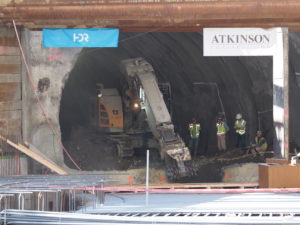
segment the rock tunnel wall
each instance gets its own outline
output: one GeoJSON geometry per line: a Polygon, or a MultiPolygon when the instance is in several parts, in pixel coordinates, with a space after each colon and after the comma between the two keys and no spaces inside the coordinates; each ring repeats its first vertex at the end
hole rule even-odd
{"type": "MultiPolygon", "coordinates": [[[[167,82],[171,83],[172,95],[173,119],[177,131],[188,141],[187,125],[193,116],[200,121],[202,128],[200,143],[200,154],[214,154],[216,150],[215,121],[217,115],[224,109],[227,122],[231,128],[229,138],[229,145],[233,146],[234,140],[232,127],[236,113],[242,113],[248,124],[248,141],[252,140],[257,129],[262,129],[268,140],[272,142],[273,129],[272,122],[272,57],[203,57],[203,38],[201,33],[121,33],[119,47],[96,49],[92,48],[82,49],[62,48],[41,48],[41,32],[35,31],[25,31],[23,37],[23,45],[26,49],[28,61],[33,75],[33,81],[36,86],[41,83],[46,85],[45,89],[34,91],[40,98],[55,128],[62,133],[63,141],[71,137],[71,131],[78,126],[88,125],[89,117],[88,107],[89,99],[94,93],[95,83],[100,82],[106,87],[120,87],[119,61],[123,59],[138,57],[143,57],[153,65],[159,82],[167,82]]],[[[60,146],[53,140],[53,136],[35,100],[27,78],[24,78],[23,87],[23,98],[25,102],[23,128],[25,139],[30,141],[53,159],[59,155],[58,161],[62,162],[62,152],[60,146]]],[[[300,68],[298,61],[300,57],[300,34],[290,33],[290,40],[291,124],[291,143],[300,146],[299,125],[297,115],[300,111],[298,101],[300,93],[300,76],[296,75],[300,68]]]]}

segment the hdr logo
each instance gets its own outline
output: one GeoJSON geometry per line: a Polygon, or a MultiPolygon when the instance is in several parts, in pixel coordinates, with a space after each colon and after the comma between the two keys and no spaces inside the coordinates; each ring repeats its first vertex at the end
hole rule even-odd
{"type": "Polygon", "coordinates": [[[89,40],[89,35],[86,33],[73,33],[73,42],[88,42],[89,40]]]}

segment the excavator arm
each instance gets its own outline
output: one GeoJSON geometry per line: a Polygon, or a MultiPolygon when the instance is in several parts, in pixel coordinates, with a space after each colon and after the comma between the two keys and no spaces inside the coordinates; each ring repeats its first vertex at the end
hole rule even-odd
{"type": "Polygon", "coordinates": [[[190,153],[182,139],[174,130],[174,126],[171,120],[171,117],[159,88],[153,67],[146,61],[142,58],[135,58],[121,61],[121,70],[125,77],[129,86],[133,92],[138,93],[141,103],[141,107],[145,110],[147,117],[147,122],[154,137],[158,140],[160,148],[161,157],[165,158],[167,155],[176,160],[179,171],[181,174],[185,174],[186,170],[183,162],[191,159],[190,153]]]}

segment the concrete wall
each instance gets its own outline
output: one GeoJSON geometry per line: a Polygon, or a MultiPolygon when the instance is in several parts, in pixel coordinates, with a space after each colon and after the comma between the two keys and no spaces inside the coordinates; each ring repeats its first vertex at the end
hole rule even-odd
{"type": "Polygon", "coordinates": [[[223,168],[224,175],[223,178],[223,182],[239,182],[243,183],[248,182],[258,182],[258,163],[243,163],[241,164],[234,164],[223,168]]]}
{"type": "Polygon", "coordinates": [[[26,58],[29,70],[31,71],[32,77],[30,80],[26,69],[26,65],[22,64],[22,86],[23,108],[23,139],[31,143],[51,159],[60,165],[63,165],[63,151],[60,143],[61,137],[61,133],[59,123],[59,114],[61,95],[64,85],[81,49],[67,48],[42,48],[42,31],[35,31],[23,30],[22,35],[22,45],[26,54],[26,58]],[[57,136],[54,136],[53,132],[49,125],[48,120],[51,123],[57,136]],[[37,96],[41,100],[39,105],[37,101],[37,96]],[[45,116],[42,109],[40,105],[44,107],[45,116]]]}
{"type": "Polygon", "coordinates": [[[21,138],[21,82],[20,75],[21,63],[17,41],[14,30],[4,27],[0,27],[0,134],[14,140],[21,138]]]}

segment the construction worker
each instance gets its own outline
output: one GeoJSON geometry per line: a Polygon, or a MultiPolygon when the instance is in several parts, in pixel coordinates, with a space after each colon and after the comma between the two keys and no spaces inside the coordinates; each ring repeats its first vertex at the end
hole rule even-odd
{"type": "Polygon", "coordinates": [[[239,112],[236,116],[236,120],[235,123],[234,128],[236,132],[236,143],[235,147],[239,148],[239,147],[243,148],[245,147],[246,133],[246,121],[243,119],[241,114],[239,112]]]}
{"type": "Polygon", "coordinates": [[[255,139],[255,143],[250,146],[247,152],[247,154],[253,154],[253,151],[257,152],[256,153],[256,155],[261,155],[259,154],[267,150],[268,145],[266,140],[263,136],[261,131],[257,131],[257,133],[255,139]]]}
{"type": "Polygon", "coordinates": [[[226,149],[226,134],[229,129],[226,123],[222,117],[218,117],[216,125],[217,135],[217,142],[219,151],[225,151],[226,149]]]}
{"type": "Polygon", "coordinates": [[[194,117],[192,120],[192,123],[189,124],[189,128],[190,138],[191,138],[189,144],[189,148],[191,152],[191,156],[196,156],[197,154],[199,139],[200,132],[201,128],[200,123],[197,123],[196,119],[194,117]]]}

